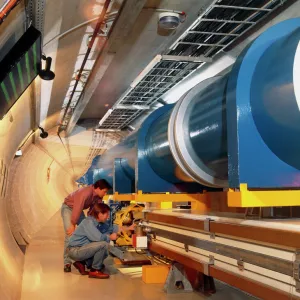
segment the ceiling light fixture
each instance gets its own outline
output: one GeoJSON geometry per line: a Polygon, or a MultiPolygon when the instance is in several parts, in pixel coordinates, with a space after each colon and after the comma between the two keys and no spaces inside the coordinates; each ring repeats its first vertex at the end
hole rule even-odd
{"type": "Polygon", "coordinates": [[[186,17],[186,13],[182,11],[171,10],[165,9],[155,9],[156,11],[161,12],[158,17],[158,26],[162,29],[168,30],[172,30],[176,29],[179,25],[185,21],[186,17]]]}

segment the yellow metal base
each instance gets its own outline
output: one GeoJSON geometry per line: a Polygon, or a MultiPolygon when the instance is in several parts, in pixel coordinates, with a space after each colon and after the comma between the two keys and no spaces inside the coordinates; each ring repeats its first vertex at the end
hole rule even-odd
{"type": "Polygon", "coordinates": [[[137,191],[139,192],[135,194],[120,194],[116,192],[112,195],[108,195],[104,197],[104,200],[123,201],[140,202],[138,203],[149,202],[153,202],[160,203],[160,209],[172,209],[172,202],[191,202],[192,209],[198,210],[204,212],[210,210],[210,193],[187,194],[181,193],[174,194],[170,193],[159,193],[145,194],[141,191],[137,191]]]}
{"type": "Polygon", "coordinates": [[[120,194],[117,192],[112,195],[106,195],[103,200],[108,200],[108,199],[116,201],[124,201],[147,202],[181,202],[196,201],[200,201],[206,199],[207,195],[207,193],[200,194],[192,194],[176,193],[178,194],[170,193],[157,193],[145,194],[141,191],[138,191],[138,193],[128,194],[120,194]]]}
{"type": "MultiPolygon", "coordinates": [[[[248,190],[247,184],[241,184],[239,192],[230,188],[228,192],[205,192],[201,194],[172,194],[168,193],[150,194],[143,194],[141,190],[135,194],[120,194],[116,193],[113,195],[109,196],[111,200],[118,201],[149,202],[156,202],[160,203],[160,208],[164,209],[168,208],[172,208],[172,202],[191,202],[192,206],[192,209],[201,211],[203,212],[211,210],[217,211],[216,210],[232,208],[263,207],[297,206],[300,206],[300,190],[248,190]],[[215,205],[217,203],[223,202],[226,207],[221,208],[215,205]]],[[[105,199],[109,199],[107,195],[105,199]]]]}
{"type": "Polygon", "coordinates": [[[227,197],[228,197],[228,207],[268,207],[291,206],[300,206],[300,190],[278,190],[274,191],[274,190],[253,191],[248,190],[247,184],[240,184],[240,191],[236,191],[232,189],[229,189],[227,197]]]}

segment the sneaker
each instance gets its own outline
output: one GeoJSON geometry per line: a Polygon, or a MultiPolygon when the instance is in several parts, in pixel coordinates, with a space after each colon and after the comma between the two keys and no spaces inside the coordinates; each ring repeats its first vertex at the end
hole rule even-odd
{"type": "Polygon", "coordinates": [[[93,270],[92,272],[92,269],[89,273],[89,278],[105,279],[108,279],[109,278],[109,274],[106,274],[98,270],[93,270]]]}
{"type": "Polygon", "coordinates": [[[73,266],[78,270],[81,275],[89,275],[89,271],[88,273],[85,269],[85,265],[82,262],[78,261],[77,261],[73,263],[73,266]]]}
{"type": "Polygon", "coordinates": [[[70,272],[71,272],[71,264],[66,264],[64,267],[64,272],[67,272],[65,273],[70,272]]]}

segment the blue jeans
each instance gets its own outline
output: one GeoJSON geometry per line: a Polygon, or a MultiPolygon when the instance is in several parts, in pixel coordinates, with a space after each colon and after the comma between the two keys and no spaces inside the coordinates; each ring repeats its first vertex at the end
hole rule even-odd
{"type": "Polygon", "coordinates": [[[104,241],[100,241],[102,242],[92,242],[86,245],[79,247],[71,247],[67,248],[67,252],[70,258],[71,258],[76,261],[86,261],[88,266],[88,267],[92,267],[94,269],[99,270],[103,267],[103,263],[104,259],[108,256],[108,243],[104,241]],[[90,261],[91,265],[88,265],[90,261]]]}
{"type": "MultiPolygon", "coordinates": [[[[66,249],[68,245],[70,237],[68,236],[66,232],[69,227],[71,226],[71,222],[72,208],[63,203],[61,209],[61,214],[63,222],[65,234],[64,249],[64,265],[73,263],[72,262],[72,261],[68,256],[66,252],[66,249]]],[[[85,218],[85,216],[83,212],[82,212],[78,221],[77,225],[79,225],[85,218]]]]}

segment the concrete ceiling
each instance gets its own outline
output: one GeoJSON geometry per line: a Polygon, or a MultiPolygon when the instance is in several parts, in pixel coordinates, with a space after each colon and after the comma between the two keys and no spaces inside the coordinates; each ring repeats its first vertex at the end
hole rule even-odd
{"type": "Polygon", "coordinates": [[[203,1],[193,0],[148,0],[138,17],[128,37],[122,46],[117,52],[99,84],[92,96],[81,117],[82,118],[92,118],[100,120],[107,111],[127,89],[131,83],[156,55],[164,52],[196,19],[200,10],[207,7],[212,1],[210,0],[203,1]],[[166,31],[158,30],[157,21],[159,12],[149,8],[159,8],[177,10],[183,11],[187,13],[187,19],[176,31],[166,31]]]}
{"type": "MultiPolygon", "coordinates": [[[[143,9],[138,13],[137,18],[129,32],[126,39],[116,47],[111,55],[101,58],[99,44],[95,48],[92,57],[95,61],[98,56],[94,70],[87,83],[94,81],[94,89],[90,93],[86,92],[85,104],[81,109],[75,122],[79,119],[95,119],[99,121],[107,111],[126,90],[130,84],[155,56],[164,52],[195,20],[201,9],[208,7],[212,0],[138,0],[133,1],[143,3],[143,9]],[[157,24],[158,12],[150,8],[160,8],[185,11],[187,15],[187,19],[177,30],[165,32],[158,30],[157,24]],[[101,76],[97,75],[100,69],[101,76]],[[108,65],[107,69],[102,67],[108,65]]],[[[48,129],[58,125],[61,119],[60,114],[70,88],[70,84],[74,78],[75,70],[79,69],[78,61],[83,58],[82,45],[86,45],[87,37],[92,33],[94,24],[83,26],[58,39],[54,38],[83,22],[98,16],[105,1],[101,0],[50,0],[45,0],[45,16],[43,50],[45,54],[53,59],[52,68],[55,72],[56,76],[53,82],[41,81],[41,111],[40,115],[41,123],[48,129]]],[[[122,3],[131,3],[123,0],[113,0],[109,12],[120,10],[122,3]]],[[[130,22],[130,17],[128,13],[128,25],[130,22]]],[[[117,35],[123,34],[121,29],[117,35]]],[[[116,28],[112,29],[112,36],[116,28]]]]}
{"type": "MultiPolygon", "coordinates": [[[[100,0],[66,0],[62,1],[58,0],[46,0],[45,12],[44,36],[43,45],[44,43],[43,51],[46,55],[52,57],[52,68],[56,75],[55,79],[50,82],[42,81],[41,118],[46,128],[51,128],[57,124],[60,120],[61,109],[70,87],[70,83],[74,79],[74,75],[80,66],[79,62],[83,59],[85,53],[82,49],[87,45],[89,36],[92,34],[96,21],[71,31],[59,39],[55,38],[80,24],[97,17],[101,11],[104,1],[100,0]]],[[[110,11],[119,10],[121,0],[116,0],[110,7],[110,11]]],[[[94,56],[98,49],[98,43],[93,50],[91,56],[94,56]]]]}

